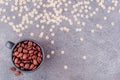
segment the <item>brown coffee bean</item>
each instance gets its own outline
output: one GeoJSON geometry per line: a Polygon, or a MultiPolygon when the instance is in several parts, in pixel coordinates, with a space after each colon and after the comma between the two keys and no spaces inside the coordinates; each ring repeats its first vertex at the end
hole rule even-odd
{"type": "Polygon", "coordinates": [[[33,50],[30,50],[29,53],[30,54],[34,52],[33,50]]]}
{"type": "Polygon", "coordinates": [[[27,44],[28,43],[27,39],[25,42],[24,40],[24,44],[27,44]]]}
{"type": "Polygon", "coordinates": [[[38,52],[39,51],[34,51],[34,54],[37,54],[38,52]]]}
{"type": "Polygon", "coordinates": [[[31,64],[25,64],[25,69],[29,69],[30,65],[31,64]]]}
{"type": "Polygon", "coordinates": [[[41,55],[40,51],[38,54],[39,58],[41,55]]]}
{"type": "Polygon", "coordinates": [[[30,56],[33,56],[35,54],[30,54],[30,56]]]}
{"type": "Polygon", "coordinates": [[[24,65],[24,63],[20,63],[20,66],[23,67],[24,65]]]}
{"type": "Polygon", "coordinates": [[[34,55],[33,54],[32,59],[36,59],[38,57],[34,55]]]}
{"type": "Polygon", "coordinates": [[[39,57],[37,57],[38,64],[39,63],[41,62],[41,58],[39,57]]]}
{"type": "Polygon", "coordinates": [[[16,71],[16,68],[15,67],[11,67],[10,70],[12,71],[16,71]]]}
{"type": "Polygon", "coordinates": [[[34,42],[33,44],[34,48],[36,45],[34,42]]]}
{"type": "Polygon", "coordinates": [[[19,64],[14,64],[17,66],[15,67],[20,67],[19,64]]]}
{"type": "Polygon", "coordinates": [[[35,67],[31,70],[35,70],[37,67],[38,66],[33,66],[35,67]]]}
{"type": "Polygon", "coordinates": [[[28,45],[27,50],[31,50],[32,48],[33,47],[29,46],[28,45]]]}
{"type": "Polygon", "coordinates": [[[26,59],[27,58],[27,54],[23,54],[23,59],[26,59]]]}
{"type": "Polygon", "coordinates": [[[27,53],[29,52],[25,49],[23,49],[23,53],[27,53]]]}
{"type": "Polygon", "coordinates": [[[21,45],[20,42],[17,46],[18,49],[21,45]]]}
{"type": "Polygon", "coordinates": [[[30,41],[28,42],[28,46],[32,46],[33,43],[30,41]]]}
{"type": "Polygon", "coordinates": [[[32,61],[28,60],[25,60],[21,62],[25,63],[30,63],[32,61]]]}
{"type": "Polygon", "coordinates": [[[21,45],[24,49],[24,45],[25,46],[23,42],[21,45]]]}
{"type": "Polygon", "coordinates": [[[36,59],[34,59],[33,62],[34,65],[38,65],[38,63],[36,59]]]}
{"type": "Polygon", "coordinates": [[[29,59],[29,60],[33,58],[31,56],[27,58],[29,59]]]}
{"type": "Polygon", "coordinates": [[[16,57],[22,57],[23,55],[23,53],[21,53],[16,57]]]}
{"type": "Polygon", "coordinates": [[[33,69],[35,67],[33,66],[35,65],[31,64],[29,69],[33,69]]]}
{"type": "Polygon", "coordinates": [[[18,76],[22,73],[20,71],[16,71],[15,74],[15,76],[18,76]]]}
{"type": "Polygon", "coordinates": [[[17,48],[14,48],[14,52],[18,51],[17,50],[17,48]]]}
{"type": "Polygon", "coordinates": [[[18,56],[19,53],[18,52],[14,52],[13,56],[14,54],[14,56],[18,56]]]}
{"type": "Polygon", "coordinates": [[[14,63],[18,63],[18,58],[15,58],[14,63]]]}
{"type": "Polygon", "coordinates": [[[22,52],[22,47],[19,47],[18,50],[18,52],[22,52]]]}
{"type": "Polygon", "coordinates": [[[38,46],[36,46],[37,50],[40,51],[40,47],[38,46]]]}

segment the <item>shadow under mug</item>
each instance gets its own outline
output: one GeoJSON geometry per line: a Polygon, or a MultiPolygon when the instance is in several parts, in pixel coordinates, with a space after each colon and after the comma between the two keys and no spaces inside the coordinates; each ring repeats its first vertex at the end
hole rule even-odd
{"type": "Polygon", "coordinates": [[[44,57],[44,51],[42,47],[35,41],[31,40],[21,40],[23,41],[19,41],[19,42],[15,44],[14,42],[8,41],[6,42],[5,46],[10,49],[12,50],[11,53],[11,59],[13,64],[18,70],[26,72],[31,72],[35,71],[40,68],[40,67],[42,64],[44,60],[45,55],[44,57]],[[17,44],[22,43],[24,41],[31,41],[38,45],[40,47],[42,56],[43,56],[42,59],[41,64],[40,62],[36,69],[32,70],[23,70],[17,67],[16,66],[13,61],[12,56],[14,50],[17,44]]]}

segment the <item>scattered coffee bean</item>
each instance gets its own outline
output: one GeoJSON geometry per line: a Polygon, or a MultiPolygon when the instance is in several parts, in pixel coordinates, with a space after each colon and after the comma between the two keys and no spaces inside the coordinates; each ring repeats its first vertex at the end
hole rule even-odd
{"type": "Polygon", "coordinates": [[[11,67],[10,70],[12,71],[16,71],[16,68],[15,67],[11,67]]]}
{"type": "Polygon", "coordinates": [[[18,76],[22,73],[20,71],[16,71],[15,74],[15,76],[18,76]]]}

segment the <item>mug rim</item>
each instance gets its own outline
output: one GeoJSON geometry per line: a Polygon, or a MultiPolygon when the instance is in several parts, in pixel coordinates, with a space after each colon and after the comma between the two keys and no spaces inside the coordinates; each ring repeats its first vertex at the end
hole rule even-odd
{"type": "Polygon", "coordinates": [[[16,45],[24,41],[31,41],[38,45],[40,47],[42,56],[42,60],[39,64],[36,69],[32,70],[26,70],[26,71],[21,69],[17,67],[13,61],[13,56],[11,55],[11,59],[14,66],[19,70],[25,72],[33,72],[39,69],[43,63],[45,55],[44,54],[44,50],[42,46],[41,48],[41,46],[37,41],[29,39],[25,39],[21,40],[16,43],[15,44],[12,48],[11,54],[14,54],[13,53],[14,48],[15,50],[16,45]]]}

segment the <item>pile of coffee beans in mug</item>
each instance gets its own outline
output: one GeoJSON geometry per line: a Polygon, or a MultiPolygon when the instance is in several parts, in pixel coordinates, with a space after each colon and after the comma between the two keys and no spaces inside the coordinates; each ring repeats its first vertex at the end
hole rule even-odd
{"type": "Polygon", "coordinates": [[[40,46],[32,41],[26,40],[24,41],[23,41],[17,44],[14,49],[12,53],[12,58],[13,62],[17,68],[21,69],[19,70],[27,71],[31,71],[36,69],[42,61],[43,57],[42,59],[43,55],[42,57],[42,52],[40,46]]]}

